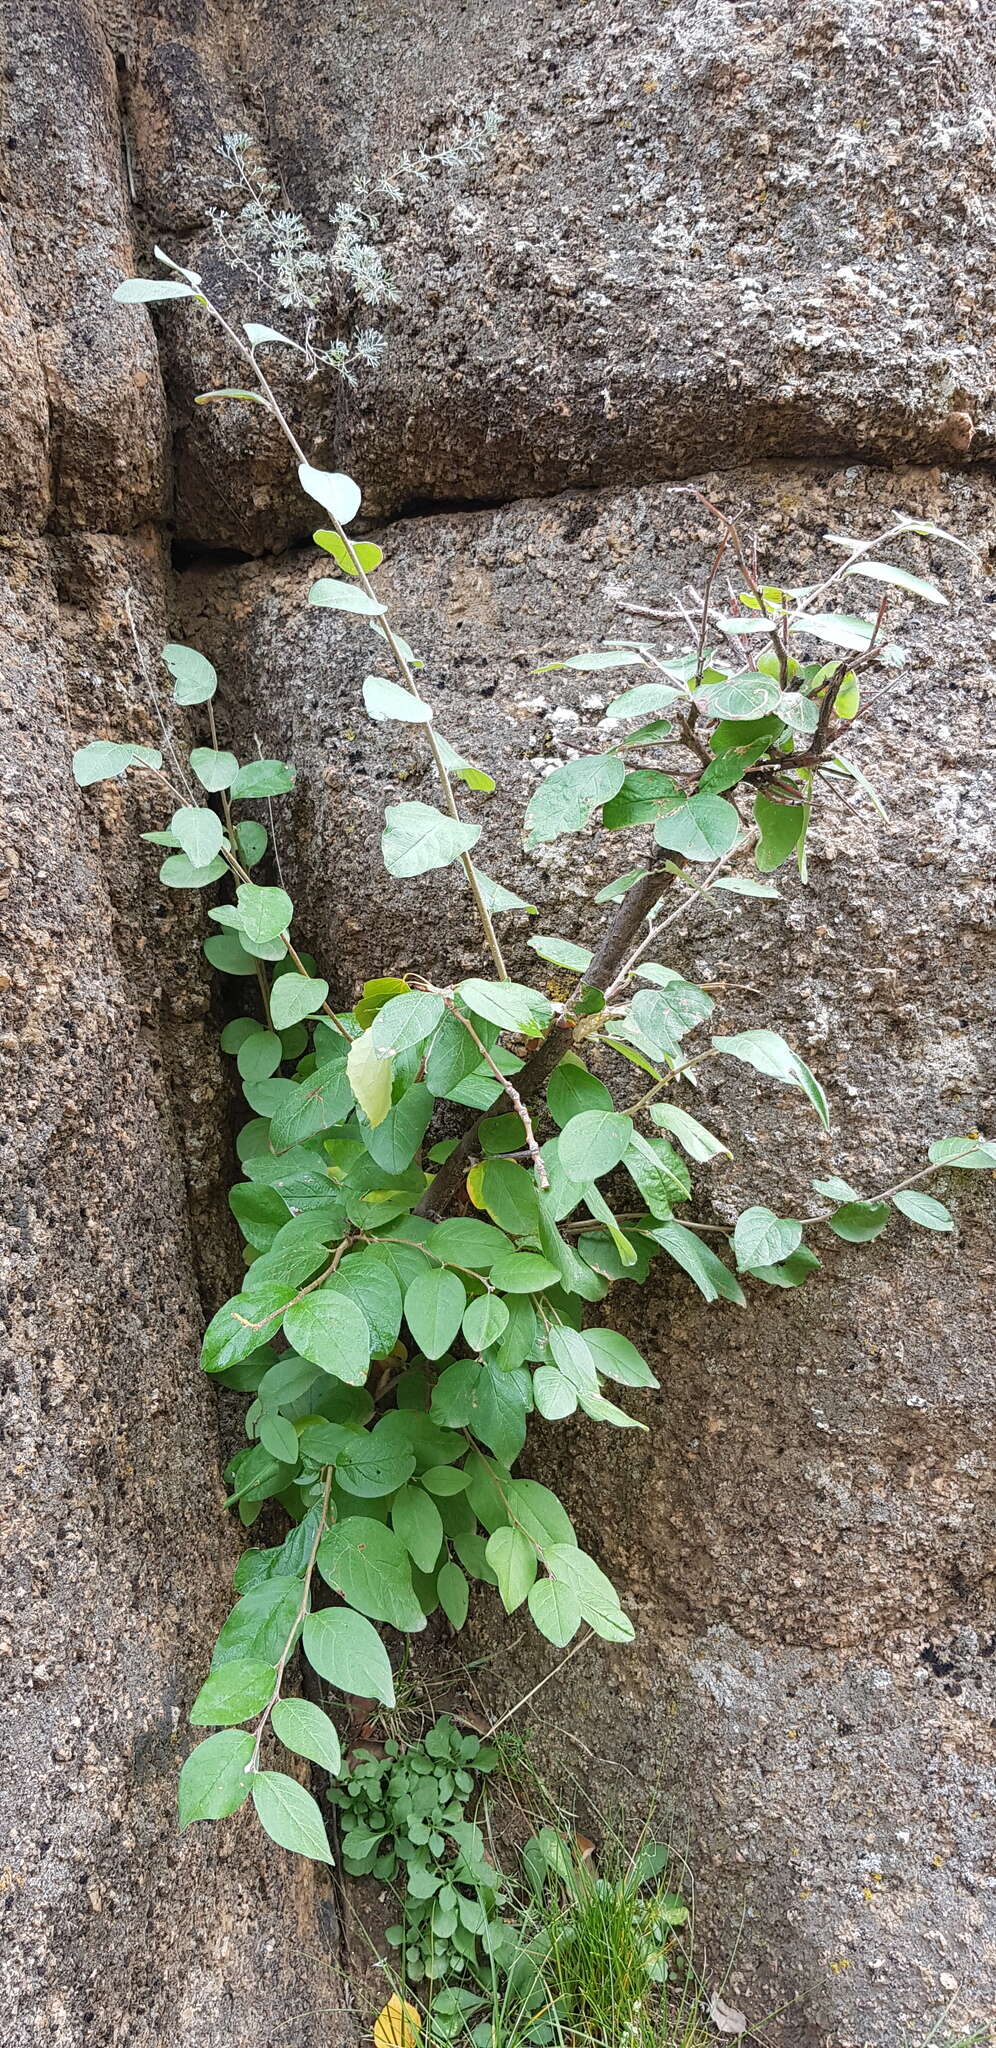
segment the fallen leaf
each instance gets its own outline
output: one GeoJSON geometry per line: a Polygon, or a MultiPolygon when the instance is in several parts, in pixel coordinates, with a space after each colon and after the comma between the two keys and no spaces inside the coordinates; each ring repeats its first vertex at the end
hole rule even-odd
{"type": "Polygon", "coordinates": [[[594,1858],[596,1844],[584,1835],[577,1834],[574,1839],[576,1852],[581,1863],[588,1863],[594,1858]]]}
{"type": "Polygon", "coordinates": [[[713,2025],[720,2034],[727,2036],[738,2036],[743,2034],[747,2027],[747,2017],[743,2012],[729,2006],[725,2002],[715,1991],[710,1998],[709,2015],[713,2025]]]}
{"type": "Polygon", "coordinates": [[[421,2021],[417,2011],[397,1994],[393,1994],[376,2019],[373,2032],[374,2048],[417,2048],[417,2038],[421,2030],[421,2021]]]}

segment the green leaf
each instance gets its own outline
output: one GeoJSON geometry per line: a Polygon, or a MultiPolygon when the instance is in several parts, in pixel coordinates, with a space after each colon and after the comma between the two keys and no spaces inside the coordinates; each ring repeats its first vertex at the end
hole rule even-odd
{"type": "Polygon", "coordinates": [[[533,1373],[533,1392],[536,1409],[545,1420],[554,1421],[567,1418],[576,1411],[578,1404],[577,1393],[560,1371],[553,1367],[540,1367],[533,1373]]]}
{"type": "MultiPolygon", "coordinates": [[[[357,569],[346,545],[340,535],[331,530],[321,529],[313,533],[313,539],[319,547],[331,554],[345,574],[355,577],[357,569]]],[[[384,559],[383,552],[379,546],[370,542],[353,541],[352,549],[360,568],[368,575],[376,571],[384,559]]]]}
{"type": "Polygon", "coordinates": [[[639,1389],[657,1388],[658,1381],[631,1341],[621,1333],[612,1329],[589,1328],[584,1331],[585,1341],[598,1373],[620,1384],[639,1389]]]}
{"type": "Polygon", "coordinates": [[[624,1157],[624,1165],[654,1216],[666,1221],[670,1217],[673,1206],[688,1199],[690,1195],[690,1178],[684,1163],[665,1139],[649,1140],[635,1129],[624,1157]]]}
{"type": "Polygon", "coordinates": [[[252,1780],[252,1796],[258,1817],[265,1831],[280,1847],[302,1855],[314,1861],[331,1865],[333,1861],[320,1809],[312,1795],[294,1779],[283,1773],[268,1771],[255,1773],[252,1780]]]}
{"type": "Polygon", "coordinates": [[[237,800],[250,800],[267,798],[282,795],[292,790],[295,782],[295,769],[290,765],[274,759],[262,759],[247,763],[239,769],[231,786],[231,797],[237,800]]]}
{"type": "Polygon", "coordinates": [[[490,915],[500,914],[507,911],[520,910],[532,915],[536,915],[536,906],[528,903],[514,892],[497,883],[474,866],[473,872],[483,901],[490,915]]]}
{"type": "Polygon", "coordinates": [[[542,1634],[558,1648],[565,1647],[577,1632],[583,1618],[579,1599],[570,1587],[550,1578],[543,1578],[533,1585],[528,1596],[529,1611],[535,1624],[542,1634]]]}
{"type": "Polygon", "coordinates": [[[372,1623],[349,1607],[323,1609],[307,1617],[304,1624],[303,1643],[306,1656],[318,1674],[344,1693],[377,1700],[390,1709],[396,1704],[392,1670],[387,1650],[372,1623]]]}
{"type": "Polygon", "coordinates": [[[352,479],[343,473],[325,471],[303,461],[298,467],[298,475],[303,490],[326,510],[340,526],[348,525],[356,515],[361,502],[361,491],[352,479]]]}
{"type": "Polygon", "coordinates": [[[378,1053],[371,1027],[351,1044],[346,1063],[346,1069],[352,1093],[374,1129],[383,1122],[391,1109],[393,1065],[392,1057],[378,1053]]]}
{"type": "Polygon", "coordinates": [[[723,682],[704,686],[696,691],[694,702],[708,718],[744,721],[764,716],[778,707],[780,692],[778,680],[762,672],[746,671],[731,676],[723,682]]]}
{"type": "Polygon", "coordinates": [[[798,692],[785,692],[779,699],[778,714],[784,724],[803,737],[809,737],[817,730],[820,714],[819,705],[812,698],[798,692]]]}
{"type": "Polygon", "coordinates": [[[214,862],[221,849],[224,837],[221,822],[208,807],[187,807],[174,812],[169,829],[193,869],[204,869],[214,862]]]}
{"type": "Polygon", "coordinates": [[[282,1060],[283,1050],[280,1038],[273,1032],[254,1026],[249,1035],[244,1038],[237,1049],[237,1064],[240,1075],[243,1079],[252,1082],[268,1078],[274,1075],[282,1060]]]}
{"type": "Polygon", "coordinates": [[[275,1665],[248,1659],[235,1659],[210,1674],[198,1693],[190,1713],[192,1726],[230,1725],[241,1723],[261,1712],[271,1696],[276,1676],[275,1665]]]}
{"type": "Polygon", "coordinates": [[[122,774],[131,766],[145,766],[157,770],[162,767],[162,756],[155,748],[100,740],[95,740],[75,751],[72,758],[72,768],[74,779],[79,787],[87,787],[101,780],[114,778],[122,774]]]}
{"type": "Polygon", "coordinates": [[[214,934],[203,942],[203,951],[210,964],[219,971],[232,975],[256,978],[257,964],[251,954],[247,953],[234,930],[214,934]]]}
{"type": "Polygon", "coordinates": [[[780,892],[776,886],[763,884],[750,877],[725,875],[716,878],[710,886],[712,890],[721,890],[742,896],[774,900],[778,899],[780,892]]]}
{"type": "Polygon", "coordinates": [[[754,806],[754,816],[761,836],[755,855],[758,868],[762,873],[773,872],[792,856],[806,827],[807,809],[806,805],[776,802],[758,793],[754,806]]]}
{"type": "Polygon", "coordinates": [[[852,615],[833,613],[814,613],[803,615],[795,621],[795,632],[809,634],[826,643],[849,651],[866,652],[873,638],[874,624],[866,619],[852,615]]]}
{"type": "Polygon", "coordinates": [[[298,1464],[299,1446],[297,1433],[292,1422],[282,1416],[262,1416],[258,1429],[259,1440],[272,1457],[293,1467],[298,1464]]]}
{"type": "Polygon", "coordinates": [[[189,758],[192,771],[206,791],[212,794],[229,788],[238,773],[239,765],[235,754],[212,748],[200,747],[192,750],[189,758]]]}
{"type": "Polygon", "coordinates": [[[400,1330],[402,1315],[402,1297],[400,1285],[393,1272],[372,1247],[347,1255],[337,1269],[337,1285],[350,1294],[364,1314],[370,1329],[372,1352],[375,1358],[386,1356],[394,1346],[400,1330]]]}
{"type": "Polygon", "coordinates": [[[397,1535],[381,1523],[367,1517],[351,1515],[330,1528],[319,1547],[318,1565],[325,1582],[361,1613],[405,1631],[417,1631],[424,1627],[425,1617],[415,1595],[407,1552],[397,1535]]]}
{"type": "Polygon", "coordinates": [[[583,828],[588,822],[594,809],[610,800],[621,789],[626,773],[623,762],[615,753],[581,758],[554,769],[539,785],[530,800],[525,813],[526,850],[583,828]]]}
{"type": "Polygon", "coordinates": [[[173,280],[131,278],[123,280],[112,293],[113,302],[121,304],[142,304],[187,298],[195,296],[192,286],[173,280]]]}
{"type": "Polygon", "coordinates": [[[755,1206],[743,1212],[737,1220],[733,1238],[733,1246],[739,1271],[759,1266],[776,1266],[798,1248],[802,1239],[802,1225],[795,1220],[780,1219],[770,1210],[762,1206],[755,1206]]]}
{"type": "Polygon", "coordinates": [[[407,1051],[428,1039],[446,1013],[442,996],[428,992],[400,994],[388,1000],[378,1012],[370,1028],[374,1047],[382,1057],[407,1051]]]}
{"type": "Polygon", "coordinates": [[[204,656],[194,649],[178,643],[169,643],[162,648],[162,660],[174,679],[174,701],[181,706],[192,706],[208,701],[214,697],[217,687],[217,675],[213,666],[204,656]]]}
{"type": "Polygon", "coordinates": [[[283,1031],[314,1015],[328,998],[329,984],[323,979],[315,979],[291,971],[275,977],[270,996],[271,1021],[275,1029],[283,1031]]]}
{"type": "Polygon", "coordinates": [[[465,1574],[451,1561],[447,1561],[438,1573],[437,1590],[440,1604],[452,1627],[459,1632],[465,1624],[469,1607],[469,1589],[465,1574]]]}
{"type": "Polygon", "coordinates": [[[643,879],[647,871],[642,867],[627,872],[597,892],[593,900],[597,903],[620,901],[637,882],[643,879]]]}
{"type": "Polygon", "coordinates": [[[497,1261],[491,1269],[491,1284],[503,1294],[527,1294],[541,1291],[558,1283],[560,1273],[547,1259],[534,1252],[524,1251],[511,1254],[497,1261]]]}
{"type": "Polygon", "coordinates": [[[960,1170],[980,1170],[996,1168],[996,1141],[986,1140],[973,1134],[963,1137],[946,1137],[932,1142],[928,1149],[928,1159],[933,1164],[954,1167],[960,1170]]]}
{"type": "Polygon", "coordinates": [[[246,1773],[253,1753],[254,1739],[251,1734],[230,1730],[211,1737],[197,1745],[184,1762],[179,1775],[179,1822],[181,1829],[198,1820],[223,1818],[237,1811],[249,1796],[251,1778],[246,1773]]]}
{"type": "Polygon", "coordinates": [[[689,1276],[708,1302],[720,1298],[745,1307],[745,1297],[736,1279],[725,1265],[693,1231],[678,1223],[672,1222],[647,1232],[689,1276]]]}
{"type": "Polygon", "coordinates": [[[362,685],[364,704],[369,716],[376,721],[396,721],[405,723],[428,724],[433,720],[433,707],[394,681],[376,676],[367,676],[362,685]]]}
{"type": "Polygon", "coordinates": [[[584,1333],[567,1326],[555,1326],[547,1333],[550,1354],[559,1370],[578,1394],[597,1394],[599,1390],[595,1361],[584,1333]]]}
{"type": "Polygon", "coordinates": [[[764,1075],[800,1088],[812,1105],[825,1129],[830,1129],[829,1109],[823,1089],[808,1067],[779,1034],[769,1030],[755,1029],[741,1034],[713,1037],[711,1041],[713,1048],[751,1066],[764,1075]]]}
{"type": "Polygon", "coordinates": [[[443,1541],[443,1524],[438,1508],[421,1486],[406,1485],[395,1495],[391,1508],[391,1524],[419,1570],[429,1573],[435,1568],[443,1541]]]}
{"type": "Polygon", "coordinates": [[[293,1093],[284,1097],[273,1114],[270,1132],[270,1145],[275,1152],[282,1152],[339,1123],[349,1114],[353,1098],[343,1061],[333,1060],[322,1064],[303,1083],[293,1084],[293,1093]]]}
{"type": "Polygon", "coordinates": [[[954,1228],[954,1221],[949,1210],[939,1201],[917,1190],[898,1191],[892,1198],[894,1206],[912,1222],[930,1230],[947,1232],[954,1228]]]}
{"type": "Polygon", "coordinates": [[[682,686],[660,682],[652,682],[630,688],[610,703],[605,714],[608,718],[621,719],[637,716],[646,717],[660,711],[669,709],[677,702],[688,703],[687,692],[682,686]]]}
{"type": "MultiPolygon", "coordinates": [[[[497,1259],[513,1249],[504,1231],[473,1217],[448,1219],[436,1227],[431,1236],[431,1248],[434,1256],[447,1262],[481,1271],[489,1270],[497,1259]]],[[[532,1185],[528,1176],[523,1174],[527,1187],[532,1185]]]]}
{"type": "Polygon", "coordinates": [[[546,1096],[551,1115],[561,1129],[573,1118],[586,1111],[598,1110],[612,1111],[614,1106],[610,1091],[603,1082],[590,1073],[576,1054],[568,1053],[555,1067],[546,1085],[546,1096]]]}
{"type": "Polygon", "coordinates": [[[470,1301],[465,1312],[462,1325],[464,1337],[473,1351],[481,1352],[498,1341],[508,1326],[509,1310],[505,1303],[493,1294],[485,1293],[470,1301]]]}
{"type": "Polygon", "coordinates": [[[482,1165],[473,1169],[468,1179],[477,1206],[483,1206],[502,1230],[516,1236],[533,1234],[538,1227],[539,1211],[536,1186],[533,1177],[515,1162],[498,1158],[485,1160],[482,1165]]]}
{"type": "Polygon", "coordinates": [[[486,1557],[497,1577],[499,1592],[506,1612],[511,1614],[525,1601],[536,1578],[537,1558],[535,1549],[521,1529],[507,1525],[497,1528],[489,1538],[486,1547],[486,1557]]]}
{"type": "Polygon", "coordinates": [[[389,873],[400,878],[410,878],[450,864],[475,845],[481,830],[480,825],[452,818],[432,806],[419,802],[409,802],[388,806],[385,813],[385,827],[382,837],[382,856],[389,873]]]}
{"type": "Polygon", "coordinates": [[[932,605],[946,607],[949,601],[936,585],[905,570],[883,561],[865,559],[847,565],[844,573],[893,586],[923,599],[932,605]]]}
{"type": "Polygon", "coordinates": [[[715,1006],[712,997],[699,987],[680,978],[659,989],[639,991],[631,1003],[630,1014],[642,1034],[668,1056],[673,1056],[682,1037],[709,1016],[715,1006]]]}
{"type": "Polygon", "coordinates": [[[613,1171],[623,1159],[632,1139],[634,1127],[630,1118],[614,1111],[600,1109],[585,1111],[574,1117],[564,1126],[559,1139],[559,1158],[562,1169],[571,1180],[581,1184],[596,1180],[613,1171]]]}
{"type": "Polygon", "coordinates": [[[223,1304],[208,1324],[202,1343],[201,1368],[210,1374],[221,1372],[260,1349],[277,1330],[284,1307],[292,1297],[292,1289],[275,1285],[267,1293],[255,1296],[241,1293],[223,1304]]]}
{"type": "Polygon", "coordinates": [[[658,816],[654,831],[656,841],[661,847],[683,854],[688,860],[714,862],[731,851],[740,833],[740,822],[735,808],[721,797],[705,794],[679,799],[658,816]]]}
{"type": "Polygon", "coordinates": [[[645,665],[644,657],[636,650],[607,649],[583,652],[565,659],[542,664],[532,671],[537,674],[566,669],[589,673],[636,665],[645,665]]]}
{"type": "Polygon", "coordinates": [[[614,1588],[607,1577],[586,1553],[573,1544],[557,1544],[547,1551],[544,1561],[555,1582],[571,1590],[579,1600],[583,1619],[605,1640],[632,1641],[635,1632],[628,1618],[624,1613],[614,1588]]]}
{"type": "Polygon", "coordinates": [[[387,608],[355,583],[349,583],[333,578],[321,578],[311,586],[308,596],[308,603],[313,606],[333,609],[370,619],[379,619],[385,615],[387,608]]]}
{"type": "Polygon", "coordinates": [[[435,1108],[434,1100],[429,1090],[419,1081],[409,1086],[383,1119],[364,1135],[368,1153],[385,1173],[401,1174],[412,1162],[421,1145],[435,1108]]]}
{"type": "Polygon", "coordinates": [[[874,1240],[886,1227],[890,1218],[890,1209],[887,1202],[871,1203],[860,1201],[845,1204],[838,1208],[828,1220],[830,1229],[844,1241],[858,1243],[874,1240]]]}
{"type": "Polygon", "coordinates": [[[681,792],[671,777],[655,769],[638,769],[629,772],[616,796],[604,806],[602,821],[605,828],[611,830],[626,829],[653,821],[658,817],[666,804],[681,800],[681,792]]]}
{"type": "Polygon", "coordinates": [[[198,394],[194,398],[194,404],[202,405],[214,402],[239,400],[265,406],[267,402],[259,392],[239,387],[217,387],[198,394]]]}
{"type": "Polygon", "coordinates": [[[819,1269],[821,1261],[806,1247],[802,1245],[779,1264],[772,1266],[754,1266],[749,1269],[753,1276],[770,1285],[785,1289],[790,1289],[802,1285],[812,1272],[819,1269]]]}
{"type": "Polygon", "coordinates": [[[293,901],[282,888],[262,886],[250,883],[239,886],[236,891],[239,928],[248,944],[263,944],[278,937],[287,930],[293,915],[293,901]]]}
{"type": "Polygon", "coordinates": [[[575,974],[583,974],[590,965],[593,955],[590,950],[565,939],[546,934],[539,934],[528,939],[527,943],[543,960],[566,969],[575,974]]]}
{"type": "Polygon", "coordinates": [[[455,1272],[442,1268],[421,1274],[411,1283],[405,1295],[404,1307],[405,1317],[414,1339],[427,1358],[436,1360],[446,1352],[460,1328],[467,1302],[466,1290],[455,1272]]]}
{"type": "Polygon", "coordinates": [[[501,1030],[537,1037],[541,1029],[551,1021],[553,1014],[552,1005],[544,995],[526,985],[507,980],[498,982],[472,978],[459,984],[456,992],[475,1016],[483,1017],[501,1030]]]}
{"type": "Polygon", "coordinates": [[[694,1163],[705,1163],[722,1154],[732,1156],[727,1147],[693,1116],[682,1108],[666,1103],[651,1104],[650,1115],[656,1123],[672,1133],[694,1163]]]}
{"type": "Polygon", "coordinates": [[[362,1385],[366,1379],[371,1351],[370,1331],[365,1316],[351,1297],[335,1287],[335,1276],[322,1288],[287,1310],[284,1326],[288,1341],[298,1353],[332,1376],[351,1385],[362,1385]]]}
{"type": "Polygon", "coordinates": [[[815,1191],[836,1204],[852,1201],[860,1201],[861,1197],[851,1185],[838,1176],[832,1176],[826,1179],[814,1179],[812,1184],[815,1191]]]}
{"type": "Polygon", "coordinates": [[[274,1733],[287,1749],[325,1769],[333,1777],[341,1770],[341,1750],[338,1734],[329,1716],[313,1703],[299,1698],[288,1698],[276,1702],[271,1715],[271,1723],[274,1733]]]}
{"type": "Polygon", "coordinates": [[[236,849],[244,867],[250,869],[260,861],[267,850],[268,836],[265,828],[254,820],[244,819],[236,827],[236,849]]]}
{"type": "Polygon", "coordinates": [[[494,779],[477,765],[464,758],[441,733],[436,733],[436,746],[444,766],[450,774],[463,782],[469,789],[490,793],[494,791],[497,785],[494,779]]]}

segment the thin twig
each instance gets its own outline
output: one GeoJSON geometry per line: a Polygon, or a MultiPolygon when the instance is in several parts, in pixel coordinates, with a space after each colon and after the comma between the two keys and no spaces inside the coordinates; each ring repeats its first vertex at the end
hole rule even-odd
{"type": "Polygon", "coordinates": [[[333,1477],[333,1466],[324,1468],[324,1482],[322,1503],[315,1534],[304,1573],[300,1603],[276,1667],[274,1686],[269,1700],[263,1710],[258,1724],[252,1754],[245,1768],[246,1776],[257,1772],[262,1739],[274,1707],[279,1702],[283,1676],[296,1642],[297,1633],[309,1613],[311,1581],[321,1540],[325,1532],[333,1477]]]}
{"type": "MultiPolygon", "coordinates": [[[[252,348],[240,336],[212,301],[200,292],[198,298],[211,318],[219,325],[240,357],[251,369],[267,406],[300,464],[307,464],[307,457],[276,397],[275,393],[252,348]]],[[[494,927],[468,854],[462,852],[460,859],[490,951],[500,979],[508,979],[508,973],[494,927]]],[[[412,667],[384,612],[379,621],[404,684],[411,694],[423,702],[412,667]]],[[[449,774],[430,724],[426,723],[425,731],[449,813],[454,820],[461,821],[449,774]]],[[[349,535],[334,513],[326,507],[327,515],[347,551],[355,575],[362,589],[376,603],[376,594],[349,535]]]]}
{"type": "Polygon", "coordinates": [[[549,1190],[550,1182],[535,1134],[528,1109],[510,1077],[504,1074],[468,1017],[458,1009],[454,1000],[444,994],[443,999],[448,1011],[467,1031],[496,1079],[512,1104],[523,1125],[528,1153],[531,1159],[538,1184],[544,1192],[549,1190]]]}

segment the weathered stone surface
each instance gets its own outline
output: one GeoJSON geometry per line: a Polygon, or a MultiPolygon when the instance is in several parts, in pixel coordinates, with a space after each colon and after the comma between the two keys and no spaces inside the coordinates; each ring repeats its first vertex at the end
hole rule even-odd
{"type": "Polygon", "coordinates": [[[320,1921],[331,1923],[328,1882],[263,1843],[250,1811],[226,1827],[177,1832],[176,1771],[190,1740],[185,1720],[222,1617],[237,1544],[222,1505],[215,1405],[196,1368],[202,1315],[171,1090],[169,1039],[197,1045],[186,1085],[203,1107],[219,1090],[196,928],[135,883],[136,801],[116,784],[82,799],[69,777],[72,732],[114,731],[150,740],[155,721],[135,696],[119,591],[143,582],[150,630],[163,631],[162,553],[155,539],[133,546],[97,538],[71,560],[42,543],[7,550],[3,635],[7,865],[3,886],[5,1398],[2,1772],[3,2040],[81,2047],[215,2048],[340,2039],[341,2001],[320,1921]]]}
{"type": "MultiPolygon", "coordinates": [[[[662,1393],[640,1405],[651,1432],[637,1443],[591,1427],[541,1428],[532,1469],[558,1478],[584,1535],[625,1589],[641,1631],[634,1651],[589,1652],[550,1693],[553,1749],[568,1729],[599,1760],[599,1785],[640,1801],[655,1783],[688,1851],[714,1968],[737,1946],[730,1985],[753,2019],[786,2006],[767,2036],[792,2048],[885,2048],[925,2033],[952,2001],[966,2024],[992,2011],[991,1892],[983,1842],[992,1793],[993,1505],[989,1457],[994,1403],[992,1192],[961,1177],[958,1239],[929,1238],[898,1221],[875,1247],[820,1244],[826,1270],[798,1297],[753,1287],[748,1312],[706,1307],[681,1276],[618,1290],[616,1305],[658,1366],[662,1393]]],[[[973,543],[971,557],[917,542],[907,558],[953,591],[950,613],[897,612],[912,660],[849,746],[883,793],[891,819],[826,811],[816,830],[808,891],[786,880],[780,904],[739,906],[724,923],[678,926],[668,959],[722,985],[720,1029],[764,1021],[784,1030],[830,1087],[835,1129],[827,1141],[797,1098],[723,1066],[704,1069],[698,1101],[709,1124],[729,1133],[736,1159],[699,1174],[705,1218],[759,1199],[790,1215],[812,1212],[811,1177],[837,1170],[871,1193],[918,1169],[932,1135],[992,1124],[993,645],[988,568],[996,511],[986,480],[781,467],[705,479],[706,489],[759,526],[772,574],[810,582],[824,529],[874,533],[898,506],[940,521],[973,543]]],[[[643,839],[627,833],[608,857],[594,835],[524,858],[516,828],[540,765],[593,741],[609,679],[530,670],[623,625],[623,602],[665,602],[702,571],[710,521],[688,496],[648,491],[580,496],[398,526],[387,533],[383,584],[396,617],[421,653],[439,728],[498,775],[499,795],[465,802],[484,822],[479,862],[541,905],[538,928],[589,939],[604,914],[585,907],[593,885],[635,863],[643,839]]],[[[305,607],[314,557],[187,574],[178,584],[185,633],[220,665],[224,716],[298,764],[301,785],[280,831],[281,860],[313,948],[347,1000],[364,974],[417,965],[452,977],[480,956],[465,899],[450,878],[391,883],[376,850],[384,803],[434,793],[417,736],[367,724],[359,700],[372,646],[366,630],[305,607]]],[[[511,1672],[501,1622],[490,1616],[511,1700],[557,1660],[527,1639],[511,1672]]],[[[504,919],[511,971],[529,969],[522,920],[504,919]]]]}
{"type": "Polygon", "coordinates": [[[165,409],[154,339],[144,314],[116,323],[109,316],[109,295],[134,262],[114,63],[91,0],[60,9],[43,0],[19,0],[0,9],[3,61],[0,120],[4,144],[0,188],[20,288],[0,305],[0,333],[22,297],[33,321],[49,416],[47,441],[51,506],[32,490],[4,521],[3,531],[32,531],[47,520],[56,530],[96,529],[125,532],[169,507],[165,409]]]}
{"type": "MultiPolygon", "coordinates": [[[[356,204],[377,216],[368,232],[399,295],[396,306],[365,307],[334,267],[314,278],[316,341],[378,325],[389,339],[384,366],[349,389],[327,372],[294,387],[294,410],[307,445],[362,474],[370,512],[387,513],[414,500],[500,500],[578,485],[650,481],[759,456],[958,461],[994,451],[993,214],[988,174],[996,123],[993,13],[976,0],[867,7],[850,0],[669,6],[487,0],[472,9],[416,4],[399,17],[355,3],[332,11],[291,0],[276,13],[260,0],[240,10],[155,0],[128,34],[127,118],[148,236],[203,264],[213,290],[240,316],[301,332],[301,315],[281,310],[267,248],[234,219],[248,195],[217,152],[226,131],[247,131],[278,188],[274,206],[296,208],[326,258],[335,243],[337,205],[356,204]],[[222,248],[207,219],[210,208],[230,211],[222,248]],[[434,155],[423,179],[404,168],[424,148],[434,155]]],[[[252,415],[220,407],[201,431],[191,426],[193,395],[209,381],[230,382],[236,365],[189,314],[159,315],[178,418],[178,520],[186,537],[252,551],[307,532],[274,442],[261,444],[252,415]]]]}

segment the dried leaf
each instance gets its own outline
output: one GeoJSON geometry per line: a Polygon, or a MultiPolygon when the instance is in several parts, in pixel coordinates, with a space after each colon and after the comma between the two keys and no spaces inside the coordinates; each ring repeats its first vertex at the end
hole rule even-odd
{"type": "Polygon", "coordinates": [[[417,2011],[397,1994],[393,1994],[376,2019],[373,2031],[374,2048],[417,2048],[417,2042],[421,2029],[421,2021],[417,2011]]]}
{"type": "Polygon", "coordinates": [[[745,2032],[748,2024],[746,2016],[743,2012],[729,2006],[715,1991],[711,1996],[709,2006],[709,2017],[717,2032],[726,2036],[740,2036],[745,2032]]]}

